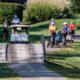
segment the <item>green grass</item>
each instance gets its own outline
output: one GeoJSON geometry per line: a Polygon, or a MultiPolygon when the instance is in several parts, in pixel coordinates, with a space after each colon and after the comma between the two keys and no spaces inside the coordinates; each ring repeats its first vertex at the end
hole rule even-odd
{"type": "Polygon", "coordinates": [[[80,14],[75,14],[75,16],[74,14],[72,18],[76,19],[80,19],[80,14]]]}
{"type": "Polygon", "coordinates": [[[7,64],[3,63],[0,63],[0,80],[19,80],[20,78],[20,76],[15,72],[9,68],[7,64]]]}
{"type": "Polygon", "coordinates": [[[49,63],[44,64],[50,69],[57,72],[58,73],[62,74],[63,76],[67,77],[67,80],[80,80],[80,41],[79,41],[75,43],[70,45],[69,47],[60,49],[59,51],[55,51],[55,52],[48,53],[47,56],[48,58],[48,54],[50,55],[49,58],[49,63]]]}

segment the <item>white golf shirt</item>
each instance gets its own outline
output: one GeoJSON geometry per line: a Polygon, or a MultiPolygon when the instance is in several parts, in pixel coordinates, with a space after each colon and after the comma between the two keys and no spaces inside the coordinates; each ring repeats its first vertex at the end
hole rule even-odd
{"type": "Polygon", "coordinates": [[[19,18],[15,19],[16,18],[12,19],[12,24],[19,24],[20,22],[19,18]]]}

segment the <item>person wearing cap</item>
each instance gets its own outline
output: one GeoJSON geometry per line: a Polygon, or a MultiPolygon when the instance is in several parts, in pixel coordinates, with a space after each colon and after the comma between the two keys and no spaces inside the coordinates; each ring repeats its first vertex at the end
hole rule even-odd
{"type": "MultiPolygon", "coordinates": [[[[51,38],[52,34],[54,37],[53,43],[52,44],[55,44],[55,40],[56,32],[56,23],[55,23],[53,18],[52,18],[49,24],[49,39],[47,47],[50,45],[48,44],[51,44],[51,38]]],[[[53,47],[53,45],[50,46],[53,47]]]]}
{"type": "Polygon", "coordinates": [[[69,27],[71,30],[72,42],[74,41],[74,37],[75,31],[74,32],[75,28],[75,25],[72,20],[70,25],[69,23],[69,27]]]}
{"type": "MultiPolygon", "coordinates": [[[[18,15],[14,15],[14,18],[12,20],[12,25],[15,25],[20,24],[20,19],[16,16],[18,15]]],[[[17,29],[15,27],[14,33],[17,34],[17,29]]]]}
{"type": "Polygon", "coordinates": [[[65,22],[63,24],[64,36],[64,45],[66,45],[66,39],[68,32],[68,24],[69,23],[65,22]]]}
{"type": "Polygon", "coordinates": [[[49,37],[52,33],[52,31],[56,32],[56,23],[55,23],[53,18],[52,18],[50,23],[49,24],[49,37]]]}

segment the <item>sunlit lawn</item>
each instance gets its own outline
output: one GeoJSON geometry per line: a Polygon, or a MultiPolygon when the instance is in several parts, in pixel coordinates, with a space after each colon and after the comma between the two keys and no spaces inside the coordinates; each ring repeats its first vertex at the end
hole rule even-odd
{"type": "Polygon", "coordinates": [[[66,48],[63,48],[58,51],[52,52],[47,54],[47,58],[49,54],[50,55],[49,58],[50,56],[49,60],[50,58],[49,62],[51,63],[46,63],[45,65],[52,70],[57,71],[55,72],[59,73],[68,78],[68,80],[80,80],[80,41],[79,41],[75,43],[66,48]]]}
{"type": "Polygon", "coordinates": [[[7,64],[3,63],[4,64],[0,63],[0,80],[19,80],[20,78],[20,76],[15,72],[9,68],[7,64]]]}

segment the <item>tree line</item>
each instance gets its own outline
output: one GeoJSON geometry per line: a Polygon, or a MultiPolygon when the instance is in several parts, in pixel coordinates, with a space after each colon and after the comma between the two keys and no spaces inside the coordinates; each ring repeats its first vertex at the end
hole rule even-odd
{"type": "Polygon", "coordinates": [[[71,0],[72,2],[72,4],[71,9],[74,11],[72,12],[79,13],[80,13],[80,0],[71,0]]]}

